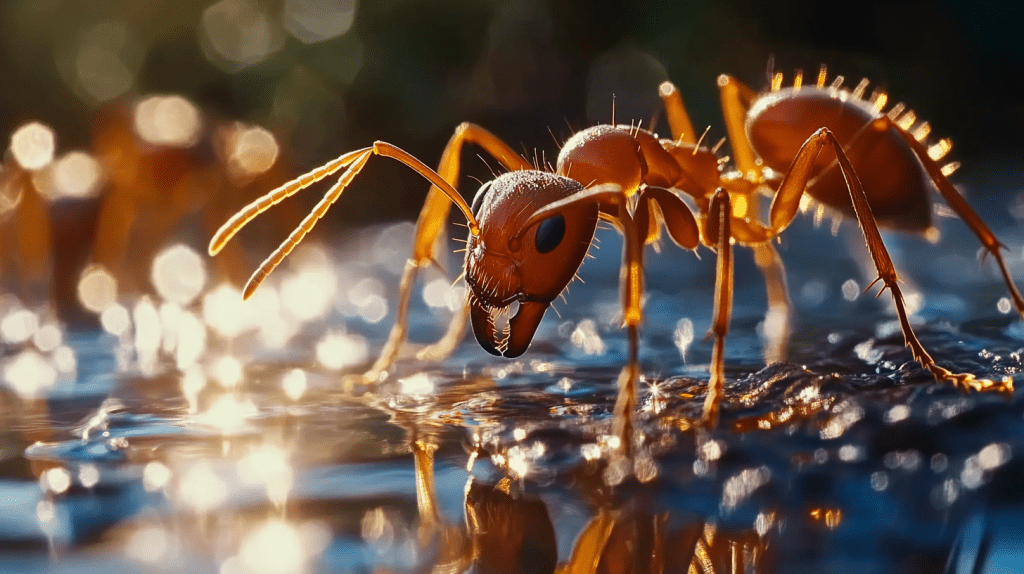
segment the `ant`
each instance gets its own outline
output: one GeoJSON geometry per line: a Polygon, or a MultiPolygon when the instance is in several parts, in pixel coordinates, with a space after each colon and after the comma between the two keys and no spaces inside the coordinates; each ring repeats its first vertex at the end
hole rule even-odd
{"type": "Polygon", "coordinates": [[[667,140],[637,126],[597,125],[574,134],[561,148],[553,171],[537,170],[492,133],[472,123],[461,123],[445,148],[436,172],[400,148],[382,141],[344,155],[266,194],[229,219],[213,237],[208,252],[215,255],[240,228],[272,205],[330,175],[345,170],[314,209],[250,278],[243,295],[248,298],[266,277],[303,238],[373,155],[392,157],[433,183],[416,224],[414,250],[401,279],[397,319],[380,356],[364,377],[379,381],[406,337],[408,304],[418,270],[433,263],[452,203],[469,221],[464,273],[469,289],[467,304],[442,340],[419,356],[442,357],[461,340],[467,314],[479,344],[492,354],[515,358],[526,351],[548,306],[574,277],[589,249],[598,221],[608,221],[625,237],[620,275],[623,321],[628,334],[628,359],[619,377],[614,429],[628,457],[637,384],[644,245],[658,240],[662,226],[676,245],[693,251],[701,242],[718,252],[713,322],[709,335],[715,338],[702,422],[709,428],[717,424],[724,379],[724,347],[730,319],[733,291],[733,243],[752,247],[766,277],[770,304],[788,312],[784,270],[771,242],[792,222],[805,195],[858,221],[877,272],[877,281],[892,294],[905,342],[916,360],[938,380],[966,390],[1012,392],[1012,379],[993,381],[939,367],[921,344],[911,326],[894,267],[878,231],[879,225],[916,233],[931,230],[929,182],[978,237],[985,253],[995,260],[1019,312],[1024,317],[1024,303],[999,252],[1003,246],[947,178],[956,166],[937,163],[952,146],[947,139],[928,146],[929,125],[899,103],[883,114],[889,96],[880,91],[865,99],[866,78],[849,91],[840,75],[829,84],[824,64],[814,84],[804,85],[802,71],[796,73],[791,86],[782,87],[782,73],[772,73],[769,91],[757,92],[724,74],[717,81],[734,161],[732,168],[697,139],[679,92],[669,81],[659,87],[672,137],[667,140]],[[481,185],[470,207],[456,189],[464,144],[477,144],[508,171],[481,185]],[[767,224],[757,221],[757,195],[767,190],[773,197],[767,224]],[[681,195],[697,206],[695,215],[681,195]]]}

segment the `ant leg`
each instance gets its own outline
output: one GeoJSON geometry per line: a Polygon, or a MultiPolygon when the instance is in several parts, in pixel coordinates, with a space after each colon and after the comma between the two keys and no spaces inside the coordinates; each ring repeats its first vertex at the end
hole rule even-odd
{"type": "Polygon", "coordinates": [[[812,165],[819,152],[826,143],[831,143],[850,192],[854,210],[864,236],[878,275],[874,282],[883,281],[882,290],[890,289],[906,344],[910,349],[915,359],[939,381],[945,381],[965,390],[1012,392],[1012,379],[1004,377],[1002,381],[979,379],[970,374],[953,373],[937,365],[918,340],[911,327],[898,281],[898,277],[872,215],[867,197],[855,172],[841,144],[827,128],[821,128],[810,136],[798,153],[782,182],[771,208],[771,224],[774,232],[778,233],[787,226],[794,216],[807,182],[812,165]]]}
{"type": "Polygon", "coordinates": [[[665,81],[659,87],[659,95],[663,102],[673,139],[678,143],[682,143],[696,145],[697,137],[683,102],[680,91],[670,81],[665,81]]]}
{"type": "Polygon", "coordinates": [[[664,225],[674,243],[683,249],[695,250],[700,240],[698,224],[690,208],[677,196],[666,189],[655,187],[645,187],[641,193],[633,216],[635,221],[639,237],[644,244],[651,244],[659,239],[661,226],[664,225]]]}
{"type": "Polygon", "coordinates": [[[785,359],[788,342],[792,314],[788,291],[785,266],[778,252],[769,241],[750,246],[754,253],[754,259],[765,280],[768,306],[764,322],[764,337],[765,341],[764,356],[765,360],[768,364],[779,362],[785,359]]]}
{"type": "Polygon", "coordinates": [[[741,82],[728,75],[719,75],[718,84],[723,114],[732,151],[733,159],[737,168],[746,179],[756,182],[761,181],[761,172],[757,162],[756,156],[746,136],[745,127],[746,115],[751,103],[756,96],[755,92],[741,82]]]}
{"type": "MultiPolygon", "coordinates": [[[[997,265],[1009,292],[1021,317],[1024,318],[1024,300],[1017,288],[1001,254],[1002,245],[982,219],[972,208],[944,174],[941,167],[930,156],[925,146],[905,130],[897,127],[897,132],[906,142],[912,150],[947,203],[979,238],[984,250],[984,254],[991,254],[997,265]]],[[[880,129],[886,129],[894,124],[887,116],[874,121],[880,129]]]]}
{"type": "MultiPolygon", "coordinates": [[[[419,270],[423,267],[437,264],[437,255],[444,237],[447,217],[451,204],[436,185],[432,185],[417,220],[414,235],[414,247],[412,257],[408,260],[400,283],[397,316],[384,346],[377,360],[364,375],[365,380],[375,381],[392,365],[407,336],[408,307],[419,270]]],[[[482,127],[469,123],[462,123],[457,128],[444,149],[437,173],[446,182],[453,187],[458,184],[461,165],[461,153],[466,142],[477,144],[509,170],[530,169],[530,165],[506,144],[482,127]]],[[[463,338],[468,314],[468,305],[463,304],[459,312],[452,317],[448,330],[441,340],[421,350],[417,356],[424,359],[439,360],[449,355],[463,338]]]]}
{"type": "Polygon", "coordinates": [[[639,377],[639,325],[642,316],[641,301],[643,286],[642,253],[643,242],[633,217],[629,214],[624,195],[613,220],[617,222],[624,237],[623,256],[623,264],[620,275],[624,325],[627,329],[628,343],[628,360],[618,378],[618,394],[614,411],[614,435],[620,439],[620,447],[625,457],[631,457],[633,445],[632,419],[635,408],[637,391],[636,387],[639,377]]]}
{"type": "Polygon", "coordinates": [[[421,528],[431,528],[440,521],[440,515],[438,511],[434,473],[434,453],[437,448],[437,444],[414,436],[411,445],[414,456],[415,467],[416,496],[421,528]]]}
{"type": "MultiPolygon", "coordinates": [[[[643,291],[642,250],[648,229],[641,229],[629,211],[627,194],[622,185],[606,183],[585,190],[567,198],[554,202],[535,212],[522,224],[520,235],[543,219],[560,213],[570,206],[585,202],[597,203],[600,208],[600,217],[616,226],[624,238],[623,261],[620,273],[620,287],[622,299],[623,323],[627,329],[628,343],[628,360],[618,378],[618,394],[614,410],[613,435],[619,439],[619,450],[626,458],[631,457],[632,449],[633,423],[632,419],[636,401],[636,387],[639,376],[639,325],[642,317],[641,298],[643,291]]],[[[659,205],[661,199],[656,190],[650,198],[658,197],[659,205]]],[[[656,188],[646,188],[648,192],[656,188]]]]}
{"type": "Polygon", "coordinates": [[[730,193],[720,188],[712,198],[706,222],[706,235],[716,244],[717,252],[716,285],[714,299],[714,317],[712,326],[708,336],[714,336],[714,344],[710,368],[710,376],[707,393],[703,409],[703,422],[709,429],[717,426],[724,385],[724,346],[731,315],[734,276],[733,271],[732,240],[730,229],[731,217],[730,193]]]}

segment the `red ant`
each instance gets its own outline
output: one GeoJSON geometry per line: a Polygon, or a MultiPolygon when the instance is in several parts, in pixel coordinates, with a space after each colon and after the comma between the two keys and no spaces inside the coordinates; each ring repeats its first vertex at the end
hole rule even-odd
{"type": "MultiPolygon", "coordinates": [[[[314,225],[373,155],[392,156],[433,183],[416,224],[414,251],[401,280],[398,316],[382,353],[366,376],[375,381],[392,364],[406,335],[408,303],[418,270],[432,264],[452,202],[465,214],[469,229],[464,275],[470,290],[466,307],[478,342],[490,353],[514,358],[525,352],[548,306],[574,277],[589,248],[599,219],[610,222],[625,236],[621,284],[623,317],[629,340],[629,358],[619,378],[615,429],[627,452],[636,391],[643,282],[643,246],[656,240],[663,225],[676,245],[693,250],[701,242],[718,252],[713,324],[714,345],[702,422],[716,425],[723,386],[723,355],[733,296],[733,242],[753,247],[767,278],[770,305],[789,311],[782,266],[770,242],[792,222],[805,193],[821,204],[857,219],[878,274],[877,279],[892,295],[905,340],[915,359],[937,379],[967,390],[1012,392],[1012,380],[993,381],[950,371],[936,364],[913,333],[893,264],[879,234],[878,225],[920,233],[932,228],[928,181],[979,238],[985,250],[996,261],[1019,312],[1024,316],[1024,304],[1000,253],[1002,245],[946,177],[956,167],[937,163],[951,147],[947,139],[926,146],[930,126],[900,104],[883,113],[888,98],[882,91],[865,100],[866,78],[852,90],[844,89],[841,75],[828,84],[824,65],[814,85],[803,85],[803,73],[798,71],[791,86],[782,88],[782,74],[773,74],[769,91],[757,93],[728,75],[717,78],[727,131],[732,146],[735,168],[728,169],[713,150],[700,146],[678,90],[668,81],[659,87],[673,139],[664,139],[638,127],[600,124],[577,133],[562,146],[553,173],[536,169],[503,142],[480,126],[463,122],[447,144],[436,172],[394,145],[383,142],[344,155],[268,193],[236,214],[213,237],[208,251],[214,255],[243,225],[272,205],[327,176],[346,169],[338,181],[286,241],[257,270],[244,290],[247,298],[314,225]],[[456,189],[462,149],[467,142],[480,146],[508,171],[481,186],[470,208],[456,189]],[[774,195],[767,225],[756,220],[757,192],[766,189],[774,195]],[[697,207],[697,217],[677,193],[686,194],[697,207]]],[[[443,355],[459,342],[465,322],[465,311],[427,356],[443,355]]]]}

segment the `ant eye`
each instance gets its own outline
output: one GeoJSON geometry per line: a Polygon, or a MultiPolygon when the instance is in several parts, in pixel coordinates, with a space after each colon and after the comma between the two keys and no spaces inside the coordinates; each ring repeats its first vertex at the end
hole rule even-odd
{"type": "Polygon", "coordinates": [[[565,219],[563,215],[559,214],[554,216],[546,218],[538,224],[537,229],[535,242],[537,251],[542,254],[547,253],[555,249],[560,243],[564,237],[565,233],[565,219]]]}

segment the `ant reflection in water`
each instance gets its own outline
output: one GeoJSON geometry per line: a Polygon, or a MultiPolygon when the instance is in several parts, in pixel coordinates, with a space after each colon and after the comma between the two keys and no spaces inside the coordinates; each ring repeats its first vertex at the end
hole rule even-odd
{"type": "Polygon", "coordinates": [[[641,496],[634,496],[625,503],[617,503],[607,491],[596,468],[580,468],[576,483],[596,507],[595,514],[580,532],[566,561],[559,565],[556,534],[543,499],[526,493],[523,483],[505,476],[495,484],[479,482],[471,475],[465,491],[464,506],[466,525],[446,524],[438,512],[433,474],[433,455],[436,445],[426,440],[415,440],[412,446],[416,463],[417,499],[420,516],[420,542],[438,548],[429,572],[475,572],[479,574],[657,574],[679,572],[710,574],[768,572],[769,540],[753,530],[731,531],[701,520],[682,523],[667,510],[654,512],[639,508],[641,496]]]}
{"type": "MultiPolygon", "coordinates": [[[[883,114],[889,96],[879,91],[865,100],[866,79],[849,91],[839,75],[829,84],[824,65],[815,84],[804,86],[802,71],[796,74],[791,87],[782,88],[782,74],[771,74],[770,89],[758,93],[725,74],[718,81],[727,132],[733,149],[734,168],[698,140],[677,89],[667,81],[660,88],[672,136],[669,140],[636,126],[598,125],[574,134],[562,147],[555,166],[533,166],[493,134],[474,124],[460,124],[445,149],[437,171],[386,141],[346,154],[268,193],[236,214],[213,237],[208,251],[215,255],[235,233],[258,214],[307,186],[340,171],[342,175],[303,222],[252,276],[244,292],[248,297],[309,231],[374,155],[391,156],[433,183],[417,223],[413,254],[401,281],[398,317],[378,360],[363,377],[371,383],[383,380],[407,335],[409,298],[419,269],[436,261],[451,204],[455,204],[469,222],[463,278],[470,287],[467,303],[440,342],[421,353],[420,358],[445,357],[459,341],[468,315],[478,342],[487,352],[512,358],[525,353],[548,306],[570,284],[589,249],[599,220],[611,222],[625,237],[620,275],[623,323],[628,333],[628,358],[619,378],[614,428],[625,457],[633,450],[632,418],[636,410],[644,245],[658,240],[663,226],[677,246],[692,250],[702,243],[718,252],[712,333],[714,344],[702,421],[708,427],[716,426],[724,384],[724,350],[733,296],[733,243],[752,247],[767,281],[770,312],[785,319],[775,329],[785,340],[790,312],[783,265],[771,243],[792,222],[802,202],[812,200],[836,212],[855,217],[863,233],[882,289],[891,293],[905,341],[913,356],[937,380],[966,390],[1011,392],[1012,380],[993,381],[939,367],[914,334],[894,267],[879,233],[878,225],[922,234],[932,229],[929,189],[933,185],[982,242],[984,252],[996,261],[1019,312],[1024,316],[1024,303],[1002,259],[1000,242],[947,179],[956,166],[937,163],[951,147],[947,139],[927,146],[931,126],[899,103],[883,114]],[[482,185],[470,206],[457,191],[462,149],[466,142],[479,145],[509,171],[482,185]],[[772,196],[769,223],[758,222],[759,197],[772,196]]],[[[768,360],[781,360],[784,342],[769,347],[768,360]]]]}

